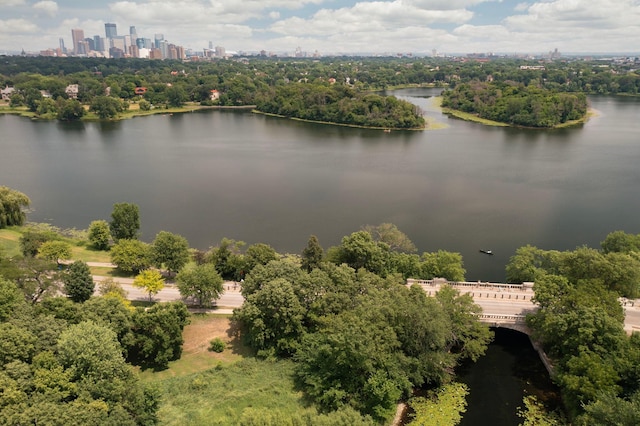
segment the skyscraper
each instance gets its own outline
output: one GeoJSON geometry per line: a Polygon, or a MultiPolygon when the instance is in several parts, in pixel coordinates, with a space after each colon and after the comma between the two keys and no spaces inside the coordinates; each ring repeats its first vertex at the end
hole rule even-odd
{"type": "Polygon", "coordinates": [[[114,23],[105,23],[105,30],[106,38],[113,38],[117,37],[117,33],[116,24],[114,23]]]}
{"type": "Polygon", "coordinates": [[[75,54],[85,54],[88,52],[86,52],[82,43],[84,40],[84,31],[81,29],[71,29],[73,44],[73,49],[75,54]]]}
{"type": "Polygon", "coordinates": [[[162,34],[154,34],[154,47],[156,48],[160,48],[161,41],[165,40],[164,39],[164,35],[162,34]]]}

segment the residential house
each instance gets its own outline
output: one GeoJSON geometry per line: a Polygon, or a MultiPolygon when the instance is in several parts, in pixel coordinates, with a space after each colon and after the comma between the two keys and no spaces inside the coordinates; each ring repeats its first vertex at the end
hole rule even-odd
{"type": "Polygon", "coordinates": [[[77,99],[78,95],[78,84],[71,84],[66,87],[65,92],[69,99],[77,99]]]}
{"type": "Polygon", "coordinates": [[[6,86],[4,89],[0,89],[0,96],[3,101],[9,101],[11,96],[15,92],[15,88],[13,87],[6,86]]]}
{"type": "Polygon", "coordinates": [[[219,99],[220,95],[219,91],[215,89],[214,89],[210,91],[210,99],[211,101],[215,101],[219,99]]]}

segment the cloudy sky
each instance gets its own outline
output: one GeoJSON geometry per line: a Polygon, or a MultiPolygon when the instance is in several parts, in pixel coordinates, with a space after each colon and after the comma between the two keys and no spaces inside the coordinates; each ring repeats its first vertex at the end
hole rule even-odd
{"type": "Polygon", "coordinates": [[[309,53],[399,53],[430,54],[433,48],[442,53],[544,53],[556,48],[563,53],[625,53],[640,52],[640,0],[297,0],[129,0],[125,1],[93,0],[0,0],[0,53],[22,50],[35,51],[58,46],[58,39],[63,36],[67,48],[71,46],[71,28],[82,28],[87,38],[97,35],[105,36],[104,22],[116,23],[119,36],[127,34],[130,26],[135,26],[138,35],[153,39],[154,33],[162,33],[169,42],[197,50],[208,47],[210,41],[231,51],[256,52],[262,50],[273,52],[292,52],[298,47],[309,53]]]}

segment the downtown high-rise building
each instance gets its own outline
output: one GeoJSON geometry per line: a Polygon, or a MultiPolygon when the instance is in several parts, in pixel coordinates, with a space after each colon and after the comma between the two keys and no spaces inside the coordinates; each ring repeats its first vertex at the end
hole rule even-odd
{"type": "Polygon", "coordinates": [[[117,37],[117,31],[116,24],[114,23],[105,23],[105,34],[107,39],[113,38],[117,37]]]}
{"type": "Polygon", "coordinates": [[[73,45],[73,50],[76,55],[80,54],[84,54],[88,53],[85,48],[84,39],[85,39],[84,35],[84,31],[81,29],[71,29],[73,45]]]}

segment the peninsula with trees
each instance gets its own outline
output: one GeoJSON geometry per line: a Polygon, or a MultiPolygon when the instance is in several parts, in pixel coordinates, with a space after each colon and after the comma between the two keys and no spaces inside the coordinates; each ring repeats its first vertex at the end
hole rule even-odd
{"type": "Polygon", "coordinates": [[[458,84],[453,88],[443,92],[442,106],[446,112],[464,119],[472,119],[476,117],[493,122],[514,126],[536,128],[551,128],[576,124],[584,121],[587,116],[587,101],[585,93],[574,93],[560,92],[531,85],[526,86],[520,83],[510,82],[494,83],[471,81],[471,82],[458,84]],[[466,113],[460,116],[459,112],[466,113]]]}

